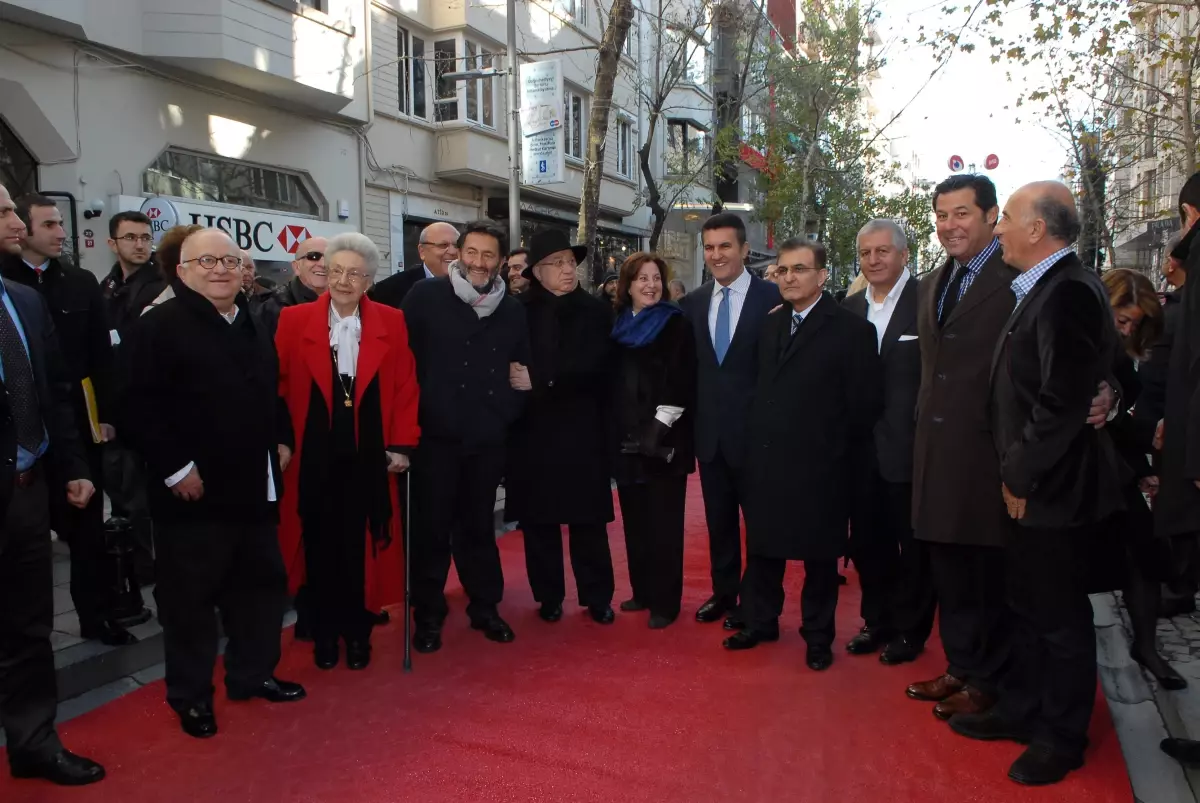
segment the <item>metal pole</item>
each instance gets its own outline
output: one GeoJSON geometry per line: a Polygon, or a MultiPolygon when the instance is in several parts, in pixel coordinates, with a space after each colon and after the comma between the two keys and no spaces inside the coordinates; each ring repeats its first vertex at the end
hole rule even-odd
{"type": "Polygon", "coordinates": [[[518,80],[519,58],[517,53],[516,0],[507,0],[507,43],[509,68],[507,88],[507,102],[510,115],[508,138],[510,166],[508,208],[509,212],[509,248],[515,248],[520,244],[520,125],[517,95],[518,91],[518,80]]]}
{"type": "Polygon", "coordinates": [[[405,502],[404,553],[404,622],[403,635],[404,641],[403,668],[404,672],[412,672],[411,633],[411,593],[410,589],[411,577],[410,567],[411,563],[411,527],[412,523],[411,510],[412,503],[411,490],[411,464],[410,470],[405,472],[405,483],[406,487],[405,502]]]}

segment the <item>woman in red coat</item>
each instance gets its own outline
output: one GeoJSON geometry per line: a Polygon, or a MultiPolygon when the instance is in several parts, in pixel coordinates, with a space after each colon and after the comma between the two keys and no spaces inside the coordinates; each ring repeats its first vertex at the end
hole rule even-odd
{"type": "Polygon", "coordinates": [[[339,662],[339,640],[345,640],[347,667],[362,670],[370,661],[371,611],[403,599],[403,545],[397,475],[408,468],[410,451],[418,444],[418,388],[403,313],[365,298],[379,264],[379,252],[366,236],[350,232],[331,239],[326,248],[329,290],[316,301],[283,309],[275,338],[280,362],[280,392],[296,428],[294,456],[283,462],[285,490],[281,512],[280,541],[292,593],[304,584],[311,601],[315,664],[329,670],[339,662]]]}

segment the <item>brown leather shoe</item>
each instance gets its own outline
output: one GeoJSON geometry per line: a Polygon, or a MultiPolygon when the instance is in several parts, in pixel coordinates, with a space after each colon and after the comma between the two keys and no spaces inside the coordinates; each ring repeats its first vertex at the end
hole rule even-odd
{"type": "Polygon", "coordinates": [[[938,719],[947,720],[956,714],[981,714],[993,708],[997,697],[966,685],[962,690],[939,702],[934,706],[933,713],[938,719]]]}
{"type": "Polygon", "coordinates": [[[923,701],[939,702],[962,690],[965,686],[965,682],[949,674],[944,674],[939,677],[929,681],[914,683],[907,687],[906,695],[912,699],[923,701]]]}

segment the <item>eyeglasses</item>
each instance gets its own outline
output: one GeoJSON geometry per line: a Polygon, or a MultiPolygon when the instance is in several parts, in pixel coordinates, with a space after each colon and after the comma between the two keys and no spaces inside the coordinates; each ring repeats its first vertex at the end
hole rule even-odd
{"type": "Polygon", "coordinates": [[[220,263],[229,271],[233,271],[241,268],[243,261],[242,257],[238,256],[230,255],[218,257],[211,255],[203,255],[201,257],[183,261],[179,264],[185,265],[191,262],[196,262],[204,269],[208,271],[214,271],[220,263]]]}
{"type": "Polygon", "coordinates": [[[141,235],[127,234],[116,238],[117,240],[132,244],[136,243],[145,245],[151,243],[153,239],[152,235],[146,234],[141,235]]]}
{"type": "Polygon", "coordinates": [[[297,260],[306,260],[312,262],[316,262],[322,260],[324,257],[324,253],[317,251],[311,251],[297,256],[297,260]]]}
{"type": "Polygon", "coordinates": [[[356,271],[347,271],[336,269],[332,269],[328,271],[328,279],[332,282],[339,282],[344,278],[355,284],[365,282],[369,275],[364,272],[356,271]]]}
{"type": "Polygon", "coordinates": [[[443,251],[456,246],[456,243],[452,242],[437,243],[419,242],[419,246],[425,246],[439,251],[443,251]]]}

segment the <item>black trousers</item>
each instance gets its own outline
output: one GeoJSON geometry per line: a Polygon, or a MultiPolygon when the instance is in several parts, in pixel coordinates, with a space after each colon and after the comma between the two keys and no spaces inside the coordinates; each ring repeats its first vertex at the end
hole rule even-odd
{"type": "Polygon", "coordinates": [[[937,596],[941,638],[948,662],[948,673],[987,693],[997,694],[999,681],[1008,661],[1010,644],[1009,622],[1005,598],[1005,549],[998,547],[925,542],[937,596]]]}
{"type": "Polygon", "coordinates": [[[653,613],[673,618],[680,612],[683,588],[684,510],[687,476],[668,476],[653,479],[646,482],[618,486],[618,496],[622,514],[629,574],[634,599],[642,603],[653,613]]]}
{"type": "Polygon", "coordinates": [[[1088,548],[1090,529],[1056,530],[1014,526],[1006,552],[1008,602],[1013,614],[1012,663],[1002,682],[998,712],[1006,718],[1032,726],[1034,744],[1042,744],[1066,753],[1081,754],[1087,745],[1087,733],[1096,695],[1097,656],[1092,608],[1087,593],[1080,555],[1088,548]]]}
{"type": "MultiPolygon", "coordinates": [[[[804,561],[805,577],[801,595],[802,621],[800,632],[810,647],[831,647],[835,637],[835,615],[840,583],[837,559],[804,561]]],[[[777,633],[785,599],[783,583],[788,560],[765,557],[751,553],[747,558],[747,567],[742,589],[742,604],[748,630],[758,633],[777,633]]]]}
{"type": "Polygon", "coordinates": [[[17,757],[39,759],[55,755],[62,747],[54,728],[57,700],[54,660],[50,638],[53,622],[53,585],[48,486],[40,477],[30,488],[15,488],[0,530],[0,724],[5,732],[10,760],[17,757]]]}
{"type": "Polygon", "coordinates": [[[52,500],[52,525],[61,540],[68,544],[70,559],[70,593],[82,629],[97,627],[111,616],[112,594],[103,518],[104,498],[103,469],[104,465],[102,447],[90,445],[85,446],[96,490],[86,508],[78,509],[67,504],[65,498],[52,500]]]}
{"type": "Polygon", "coordinates": [[[275,523],[201,522],[161,522],[157,534],[156,573],[158,580],[155,590],[164,637],[167,701],[179,711],[194,703],[211,701],[213,693],[212,677],[218,649],[218,627],[214,609],[218,609],[228,641],[225,652],[225,686],[230,693],[243,694],[271,678],[280,657],[280,637],[287,600],[286,574],[279,548],[275,523]]]}
{"type": "Polygon", "coordinates": [[[936,607],[936,596],[927,553],[922,543],[914,539],[911,523],[911,507],[912,487],[910,483],[888,483],[876,474],[871,489],[871,503],[854,522],[850,544],[851,556],[859,573],[862,593],[860,612],[865,624],[874,630],[905,636],[914,644],[923,645],[931,633],[936,607]]]}
{"type": "Polygon", "coordinates": [[[306,573],[305,600],[313,637],[316,642],[335,642],[342,637],[348,642],[369,640],[373,622],[364,606],[365,586],[366,535],[365,502],[352,496],[342,498],[348,502],[310,524],[305,523],[303,533],[306,573]]]}
{"type": "Polygon", "coordinates": [[[745,483],[740,471],[730,466],[719,450],[711,462],[699,462],[699,468],[709,541],[713,595],[724,600],[731,605],[737,602],[741,584],[742,548],[740,511],[745,501],[745,483]]]}
{"type": "MultiPolygon", "coordinates": [[[[580,605],[603,607],[611,604],[614,591],[614,576],[606,524],[569,524],[569,553],[580,605]]],[[[565,578],[562,547],[563,538],[561,525],[523,524],[525,558],[528,577],[535,601],[544,604],[561,604],[565,597],[565,578]]]]}
{"type": "Polygon", "coordinates": [[[469,600],[467,611],[472,620],[495,613],[503,595],[504,581],[496,539],[494,514],[497,488],[504,474],[505,460],[502,447],[468,451],[456,444],[439,441],[422,443],[415,457],[412,478],[411,590],[415,620],[421,624],[439,628],[448,614],[445,587],[452,558],[469,600]]]}

